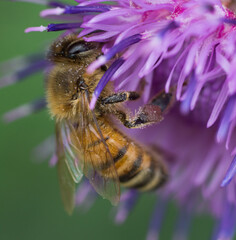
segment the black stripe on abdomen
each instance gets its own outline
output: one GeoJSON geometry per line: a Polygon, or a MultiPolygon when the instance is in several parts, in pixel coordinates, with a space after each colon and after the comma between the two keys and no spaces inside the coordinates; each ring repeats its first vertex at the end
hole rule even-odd
{"type": "MultiPolygon", "coordinates": [[[[161,165],[157,165],[152,159],[150,167],[146,169],[143,169],[138,173],[141,174],[145,171],[149,171],[148,172],[143,179],[132,186],[130,187],[143,191],[151,191],[156,189],[160,187],[167,181],[168,177],[168,175],[164,170],[161,165]],[[149,185],[150,183],[151,185],[151,186],[149,185]]],[[[138,174],[137,177],[138,179],[138,174]]]]}
{"type": "Polygon", "coordinates": [[[113,158],[113,160],[115,163],[121,159],[122,157],[123,159],[123,157],[126,153],[128,148],[129,147],[125,146],[119,150],[117,155],[113,158]]]}
{"type": "Polygon", "coordinates": [[[142,152],[140,152],[137,158],[133,163],[133,165],[130,171],[123,175],[119,176],[120,182],[124,182],[123,183],[128,181],[134,177],[138,174],[137,170],[139,169],[142,163],[142,159],[143,155],[142,152]]]}
{"type": "Polygon", "coordinates": [[[151,182],[153,178],[155,175],[155,167],[153,163],[153,161],[151,161],[151,164],[148,169],[143,169],[138,173],[140,174],[144,171],[150,170],[148,171],[150,171],[149,174],[145,175],[145,179],[144,177],[141,181],[142,182],[138,182],[131,187],[134,188],[138,189],[144,187],[150,182],[151,182]]]}

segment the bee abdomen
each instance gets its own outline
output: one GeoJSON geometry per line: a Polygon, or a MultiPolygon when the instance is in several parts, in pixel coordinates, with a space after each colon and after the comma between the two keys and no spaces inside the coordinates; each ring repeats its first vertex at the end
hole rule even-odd
{"type": "Polygon", "coordinates": [[[140,171],[140,167],[142,163],[143,159],[141,158],[143,157],[141,152],[140,152],[135,160],[133,161],[132,166],[129,170],[130,171],[125,171],[125,173],[121,174],[119,177],[121,183],[124,183],[135,177],[139,172],[140,171]]]}
{"type": "MultiPolygon", "coordinates": [[[[116,129],[114,129],[110,126],[103,129],[104,139],[108,139],[106,142],[110,150],[120,182],[124,187],[130,188],[134,188],[141,191],[150,191],[155,189],[159,187],[166,182],[167,178],[167,171],[165,166],[162,160],[162,156],[158,154],[153,154],[147,151],[133,141],[129,139],[116,129]]],[[[110,165],[105,164],[102,168],[105,171],[109,171],[110,165]]]]}
{"type": "MultiPolygon", "coordinates": [[[[168,176],[165,170],[159,166],[160,167],[155,166],[154,162],[152,162],[152,163],[149,169],[143,169],[142,172],[143,176],[142,174],[143,179],[141,181],[137,181],[137,183],[131,188],[135,188],[139,190],[140,191],[149,191],[154,190],[160,187],[167,181],[168,177],[168,176]]],[[[154,159],[153,159],[152,161],[157,161],[154,159]]],[[[141,175],[141,172],[140,173],[141,175]]]]}
{"type": "Polygon", "coordinates": [[[139,168],[136,169],[135,173],[131,171],[125,175],[121,176],[120,175],[120,180],[123,186],[130,188],[134,188],[139,190],[142,191],[150,191],[155,189],[159,187],[166,182],[167,178],[167,173],[166,173],[164,165],[160,164],[157,164],[157,159],[154,159],[148,152],[144,151],[142,151],[138,158],[134,161],[134,165],[135,165],[137,166],[132,169],[134,169],[138,166],[135,164],[139,163],[140,163],[139,168]]]}

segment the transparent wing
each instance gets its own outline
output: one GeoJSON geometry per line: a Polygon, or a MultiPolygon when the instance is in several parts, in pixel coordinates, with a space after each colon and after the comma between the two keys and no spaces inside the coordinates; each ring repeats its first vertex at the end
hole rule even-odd
{"type": "Polygon", "coordinates": [[[57,167],[59,182],[59,184],[62,200],[66,211],[70,214],[72,213],[75,205],[75,182],[73,178],[72,177],[71,171],[69,171],[68,165],[68,161],[65,154],[65,148],[64,148],[62,139],[59,127],[57,125],[56,137],[57,135],[57,154],[58,160],[57,167]]]}
{"type": "Polygon", "coordinates": [[[78,150],[76,146],[75,147],[71,141],[70,135],[71,136],[69,127],[68,126],[65,122],[61,122],[57,124],[58,131],[57,136],[59,135],[62,143],[62,150],[64,154],[65,161],[67,165],[68,169],[71,174],[72,178],[73,178],[74,182],[79,183],[81,179],[83,176],[83,174],[80,169],[78,165],[78,161],[79,162],[77,158],[78,154],[77,155],[78,150]]]}
{"type": "Polygon", "coordinates": [[[80,170],[89,180],[91,184],[97,192],[104,198],[108,199],[113,205],[117,205],[119,201],[120,195],[120,188],[119,179],[115,168],[113,159],[102,133],[94,113],[89,109],[89,101],[88,94],[84,93],[81,97],[80,105],[80,109],[81,115],[76,123],[68,121],[64,121],[64,128],[69,128],[71,131],[66,131],[67,135],[67,139],[70,139],[69,144],[75,155],[78,162],[75,164],[80,170]]]}
{"type": "Polygon", "coordinates": [[[75,183],[72,178],[65,161],[64,158],[59,158],[58,161],[57,166],[59,181],[60,190],[63,204],[67,213],[71,215],[75,206],[75,183]]]}

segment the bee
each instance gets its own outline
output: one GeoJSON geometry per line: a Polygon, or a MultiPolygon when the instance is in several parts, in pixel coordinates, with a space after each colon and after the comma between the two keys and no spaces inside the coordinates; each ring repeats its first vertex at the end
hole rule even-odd
{"type": "Polygon", "coordinates": [[[168,172],[161,151],[154,152],[139,144],[120,131],[111,120],[111,116],[115,116],[125,126],[129,128],[139,128],[162,120],[165,112],[171,104],[173,94],[162,91],[147,104],[140,108],[134,117],[130,117],[124,105],[124,102],[138,99],[140,95],[136,92],[122,92],[114,93],[112,83],[108,83],[102,92],[96,103],[94,110],[89,109],[89,104],[93,93],[99,81],[107,69],[107,66],[103,66],[95,71],[91,74],[86,73],[86,68],[102,54],[101,47],[101,43],[93,42],[85,42],[82,38],[78,38],[74,33],[55,41],[50,48],[48,55],[48,59],[54,64],[48,75],[46,83],[46,93],[48,105],[52,116],[56,118],[56,130],[58,165],[59,181],[63,201],[67,211],[71,212],[74,206],[74,195],[75,183],[78,183],[83,175],[88,179],[96,191],[104,198],[108,199],[111,203],[115,205],[119,202],[120,194],[120,185],[142,191],[150,191],[159,187],[165,183],[168,177],[168,172]]]}

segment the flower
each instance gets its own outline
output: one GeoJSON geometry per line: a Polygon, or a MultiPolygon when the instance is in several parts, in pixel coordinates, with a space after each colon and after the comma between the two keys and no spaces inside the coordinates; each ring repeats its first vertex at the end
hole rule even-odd
{"type": "MultiPolygon", "coordinates": [[[[41,18],[54,18],[64,23],[52,23],[47,26],[31,27],[25,30],[26,33],[34,31],[55,31],[66,30],[65,34],[82,27],[79,37],[83,37],[87,41],[104,42],[103,55],[90,65],[87,70],[90,73],[110,60],[115,59],[96,87],[90,106],[93,109],[97,99],[108,81],[113,81],[116,89],[136,90],[144,78],[146,84],[144,88],[143,102],[147,103],[159,90],[164,89],[167,93],[172,88],[176,88],[176,101],[173,107],[163,122],[156,126],[129,133],[134,134],[148,144],[154,144],[166,151],[175,158],[169,162],[170,180],[162,189],[158,191],[159,201],[154,210],[147,238],[149,240],[156,239],[159,233],[167,202],[173,199],[177,202],[181,208],[174,239],[187,239],[188,227],[192,215],[199,212],[208,212],[216,218],[216,226],[212,239],[232,239],[234,235],[234,227],[236,223],[236,197],[235,193],[236,151],[235,139],[236,113],[236,17],[234,11],[234,5],[230,10],[230,2],[225,3],[218,0],[119,0],[109,3],[105,3],[101,0],[76,0],[76,6],[42,0],[30,0],[39,3],[47,5],[51,8],[41,11],[41,18]],[[97,33],[90,36],[86,36],[90,33],[97,33]]],[[[2,79],[0,83],[3,86],[17,82],[37,70],[47,68],[49,64],[34,56],[32,61],[25,57],[26,67],[12,75],[2,79]]],[[[115,220],[119,223],[125,220],[138,198],[137,191],[129,190],[122,195],[115,220]]],[[[42,99],[6,114],[5,120],[11,121],[35,111],[45,106],[42,99]]],[[[95,195],[92,188],[85,182],[79,188],[76,200],[78,205],[85,203],[92,203],[95,195]]],[[[51,162],[55,163],[55,156],[51,162]]]]}

